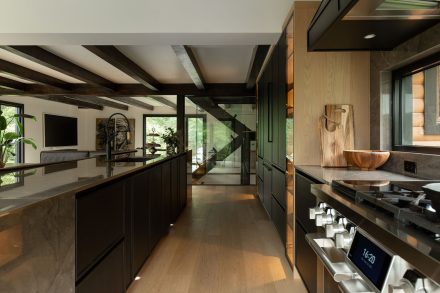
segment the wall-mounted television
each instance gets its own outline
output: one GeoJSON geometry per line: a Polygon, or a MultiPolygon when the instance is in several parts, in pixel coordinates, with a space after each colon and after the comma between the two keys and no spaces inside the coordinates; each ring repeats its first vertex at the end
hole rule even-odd
{"type": "Polygon", "coordinates": [[[77,146],[78,142],[78,123],[77,118],[71,117],[61,116],[49,114],[44,114],[44,141],[45,147],[77,146]]]}

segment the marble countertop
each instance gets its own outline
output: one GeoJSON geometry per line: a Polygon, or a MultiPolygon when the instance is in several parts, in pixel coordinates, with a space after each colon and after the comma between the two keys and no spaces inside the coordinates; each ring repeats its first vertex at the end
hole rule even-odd
{"type": "MultiPolygon", "coordinates": [[[[76,193],[140,170],[154,166],[164,160],[174,157],[170,156],[162,155],[144,162],[110,162],[106,161],[104,156],[89,158],[76,161],[71,161],[43,166],[29,169],[2,173],[0,175],[0,216],[30,205],[61,195],[69,193],[76,193]]],[[[142,150],[135,153],[127,154],[124,156],[142,156],[142,150]]]]}
{"type": "Polygon", "coordinates": [[[401,181],[420,180],[420,179],[386,171],[381,170],[371,171],[363,171],[358,169],[350,168],[325,168],[320,166],[314,165],[295,165],[296,169],[318,180],[328,184],[335,180],[380,180],[401,181]]]}

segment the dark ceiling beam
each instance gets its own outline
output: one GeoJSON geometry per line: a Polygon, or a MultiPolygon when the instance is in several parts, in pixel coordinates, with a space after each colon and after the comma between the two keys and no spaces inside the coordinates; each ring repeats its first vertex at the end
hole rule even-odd
{"type": "Polygon", "coordinates": [[[1,76],[0,77],[0,86],[2,87],[6,87],[12,89],[23,91],[23,90],[27,89],[27,84],[11,79],[1,76]]]}
{"type": "Polygon", "coordinates": [[[223,104],[227,105],[236,104],[255,104],[256,102],[256,97],[212,97],[213,102],[217,104],[223,104]]]}
{"type": "Polygon", "coordinates": [[[269,50],[270,46],[271,45],[258,45],[253,59],[251,62],[249,74],[246,84],[247,89],[251,89],[255,87],[257,78],[269,50]]]}
{"type": "Polygon", "coordinates": [[[137,100],[133,98],[124,96],[120,96],[118,97],[108,97],[108,98],[125,103],[136,107],[145,109],[150,110],[154,110],[154,106],[151,105],[137,100]]]}
{"type": "Polygon", "coordinates": [[[64,89],[70,89],[71,84],[58,79],[48,75],[29,69],[13,63],[0,59],[0,72],[4,72],[21,78],[27,80],[34,82],[40,83],[51,86],[64,89]]]}
{"type": "Polygon", "coordinates": [[[98,110],[103,110],[103,106],[88,102],[82,101],[72,98],[64,96],[32,96],[32,97],[49,101],[57,102],[75,106],[82,108],[86,108],[98,110]]]}
{"type": "Polygon", "coordinates": [[[177,104],[174,103],[167,99],[163,97],[155,96],[149,96],[147,97],[158,102],[164,105],[172,108],[176,110],[177,110],[177,104]]]}
{"type": "Polygon", "coordinates": [[[198,89],[201,90],[205,89],[204,84],[205,82],[199,66],[195,58],[194,54],[192,50],[189,46],[181,45],[173,45],[172,47],[178,58],[188,74],[198,89]]]}
{"type": "Polygon", "coordinates": [[[127,105],[119,103],[105,99],[93,96],[69,96],[69,98],[85,102],[87,102],[99,105],[113,108],[126,111],[130,108],[127,105]]]}
{"type": "Polygon", "coordinates": [[[116,90],[116,85],[110,81],[73,63],[50,52],[38,46],[2,46],[2,48],[19,56],[67,75],[90,84],[103,87],[112,90],[116,90]]]}
{"type": "Polygon", "coordinates": [[[152,90],[157,91],[160,87],[160,83],[153,77],[138,65],[113,46],[94,46],[88,45],[84,47],[96,55],[120,70],[134,79],[146,87],[152,90]]]}
{"type": "Polygon", "coordinates": [[[108,93],[100,87],[92,86],[84,84],[72,84],[71,90],[64,90],[36,84],[28,84],[26,91],[22,92],[4,89],[0,89],[0,95],[69,95],[92,96],[113,97],[111,96],[142,97],[153,95],[167,95],[198,96],[202,97],[206,96],[213,97],[236,97],[255,96],[255,91],[251,89],[247,89],[244,83],[232,83],[227,84],[205,84],[205,90],[198,90],[194,84],[163,84],[161,90],[157,92],[149,89],[139,84],[118,84],[118,90],[112,93],[108,93]]]}

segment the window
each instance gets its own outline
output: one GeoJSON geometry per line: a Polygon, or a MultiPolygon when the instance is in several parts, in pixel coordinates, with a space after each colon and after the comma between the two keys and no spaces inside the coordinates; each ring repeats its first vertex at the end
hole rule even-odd
{"type": "MultiPolygon", "coordinates": [[[[0,101],[0,108],[7,121],[11,121],[11,122],[6,130],[8,132],[18,132],[19,130],[18,126],[13,116],[16,114],[23,114],[24,105],[20,104],[12,103],[13,102],[0,101]]],[[[24,146],[22,142],[16,145],[15,152],[16,156],[9,156],[7,163],[24,163],[24,146]]],[[[23,118],[19,118],[20,123],[24,126],[23,118]]]]}
{"type": "Polygon", "coordinates": [[[164,134],[167,128],[172,128],[177,133],[177,116],[173,115],[144,115],[144,145],[151,143],[155,143],[161,145],[156,148],[162,151],[166,149],[166,145],[161,137],[162,134],[164,134]]]}
{"type": "Polygon", "coordinates": [[[440,154],[440,53],[393,72],[394,102],[394,118],[393,128],[394,150],[440,154]]]}

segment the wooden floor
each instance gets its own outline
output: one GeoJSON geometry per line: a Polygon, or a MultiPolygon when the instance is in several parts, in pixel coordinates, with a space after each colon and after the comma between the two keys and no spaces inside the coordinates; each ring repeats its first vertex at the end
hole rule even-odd
{"type": "Polygon", "coordinates": [[[256,187],[248,186],[194,186],[192,199],[168,236],[162,239],[142,269],[139,274],[140,280],[134,281],[129,289],[128,293],[139,293],[156,292],[173,293],[188,292],[193,293],[220,292],[224,293],[247,292],[285,292],[296,293],[307,292],[297,274],[293,275],[284,255],[284,248],[273,225],[269,220],[265,212],[254,195],[256,187]]]}

